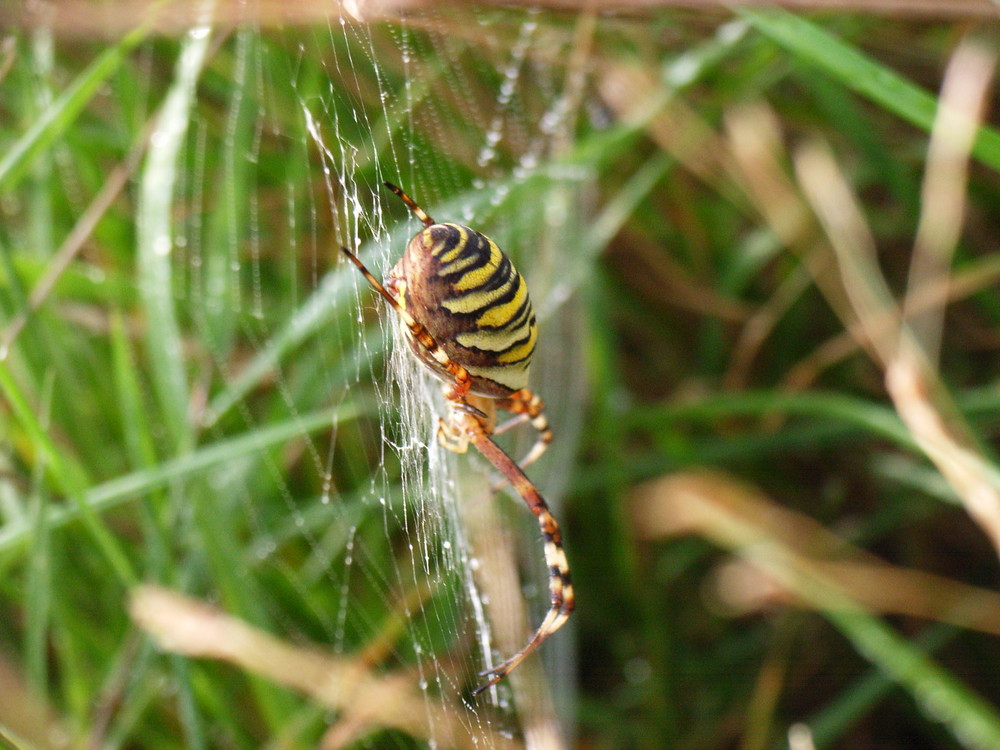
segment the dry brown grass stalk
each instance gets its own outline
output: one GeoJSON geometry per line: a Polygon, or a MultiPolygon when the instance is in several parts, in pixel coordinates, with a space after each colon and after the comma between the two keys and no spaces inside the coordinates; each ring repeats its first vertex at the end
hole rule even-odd
{"type": "Polygon", "coordinates": [[[715,596],[731,611],[741,613],[777,604],[816,607],[814,593],[801,588],[819,580],[869,611],[918,617],[1000,634],[1000,594],[925,572],[893,566],[860,549],[808,517],[781,507],[756,489],[719,472],[700,471],[669,475],[640,486],[633,495],[632,511],[636,527],[643,540],[652,541],[679,534],[698,534],[735,553],[740,559],[719,569],[714,579],[715,596]]]}
{"type": "Polygon", "coordinates": [[[338,720],[330,729],[323,743],[324,748],[342,747],[377,729],[388,728],[397,729],[423,741],[433,738],[438,747],[471,750],[484,746],[512,749],[521,745],[483,726],[477,726],[471,732],[458,708],[446,699],[433,697],[418,688],[416,675],[410,670],[375,673],[361,658],[331,656],[317,649],[286,643],[202,602],[172,591],[153,586],[142,586],[133,590],[129,608],[132,617],[164,650],[190,657],[213,659],[226,662],[302,694],[315,703],[338,713],[338,720]]]}
{"type": "MultiPolygon", "coordinates": [[[[109,38],[150,22],[157,33],[180,34],[204,15],[206,4],[203,0],[184,0],[105,3],[92,0],[61,0],[53,4],[30,3],[8,3],[0,8],[0,25],[51,28],[58,34],[78,38],[109,38]]],[[[438,10],[444,18],[468,15],[469,4],[460,1],[440,2],[433,0],[342,0],[333,3],[316,0],[292,3],[281,0],[217,0],[212,5],[213,17],[218,24],[249,23],[265,27],[296,25],[327,24],[340,17],[359,22],[393,20],[430,9],[438,10]]],[[[778,5],[795,11],[825,11],[873,13],[893,17],[933,19],[988,19],[997,17],[997,6],[989,0],[782,0],[778,2],[759,0],[742,0],[739,4],[762,7],[778,5]]],[[[671,8],[711,11],[723,16],[734,3],[723,0],[522,0],[518,2],[492,0],[476,3],[481,8],[496,4],[508,8],[518,5],[561,13],[597,12],[641,19],[671,8]]]]}

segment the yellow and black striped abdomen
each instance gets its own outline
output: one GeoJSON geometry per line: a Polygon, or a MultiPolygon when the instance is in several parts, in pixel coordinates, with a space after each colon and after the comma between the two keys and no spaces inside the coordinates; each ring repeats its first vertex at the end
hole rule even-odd
{"type": "MultiPolygon", "coordinates": [[[[467,227],[455,224],[435,224],[422,230],[410,241],[402,258],[389,276],[401,291],[402,302],[411,314],[420,320],[449,357],[467,369],[472,377],[471,392],[496,398],[504,397],[527,386],[528,371],[537,336],[536,322],[524,280],[507,257],[491,239],[467,227]]],[[[422,361],[440,374],[440,369],[423,348],[411,340],[412,349],[422,361]]]]}

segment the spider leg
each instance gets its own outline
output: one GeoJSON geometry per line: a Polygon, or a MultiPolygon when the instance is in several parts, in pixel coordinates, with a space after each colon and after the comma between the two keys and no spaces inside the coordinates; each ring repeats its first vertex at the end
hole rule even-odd
{"type": "Polygon", "coordinates": [[[470,416],[481,424],[486,424],[488,419],[486,414],[463,399],[453,400],[449,399],[450,388],[445,387],[445,398],[448,399],[449,415],[448,419],[439,418],[437,436],[439,444],[447,450],[457,453],[464,453],[468,451],[469,440],[464,423],[465,414],[470,416]]]}
{"type": "Polygon", "coordinates": [[[539,396],[528,388],[524,388],[514,393],[510,396],[496,401],[496,408],[516,414],[514,418],[499,426],[492,434],[499,434],[524,421],[530,421],[538,435],[535,443],[529,452],[518,464],[523,469],[536,461],[545,451],[554,438],[545,413],[545,404],[539,396]]]}
{"type": "Polygon", "coordinates": [[[428,353],[454,380],[454,384],[446,393],[446,398],[457,401],[463,400],[470,387],[471,379],[467,370],[453,361],[444,351],[423,325],[413,318],[394,295],[371,273],[357,256],[345,247],[341,247],[342,252],[355,264],[370,284],[390,305],[400,317],[409,330],[409,335],[423,347],[428,353]]]}
{"type": "Polygon", "coordinates": [[[464,421],[466,431],[469,439],[477,448],[514,487],[537,518],[544,541],[544,552],[548,570],[550,594],[550,608],[543,621],[524,648],[500,664],[481,673],[488,680],[472,692],[477,695],[499,682],[564,624],[575,607],[575,599],[568,564],[563,547],[560,528],[545,502],[533,484],[513,460],[496,445],[478,422],[471,418],[464,421]]]}
{"type": "Polygon", "coordinates": [[[401,189],[392,183],[386,181],[382,183],[396,194],[415,215],[423,222],[425,226],[431,226],[435,223],[433,219],[427,215],[419,205],[414,201],[401,189]]]}
{"type": "MultiPolygon", "coordinates": [[[[481,424],[485,424],[489,418],[487,414],[482,410],[474,406],[470,402],[463,400],[458,401],[453,401],[449,406],[455,411],[471,415],[481,422],[481,424]]],[[[446,399],[447,397],[447,388],[446,390],[446,399]]]]}
{"type": "MultiPolygon", "coordinates": [[[[505,398],[497,399],[495,403],[497,409],[501,409],[515,414],[515,416],[500,425],[493,431],[492,435],[501,434],[526,421],[530,421],[538,434],[536,441],[528,453],[518,464],[522,470],[537,460],[546,450],[553,439],[553,434],[545,414],[545,405],[541,398],[530,389],[524,388],[505,398]]],[[[509,481],[505,479],[491,485],[492,491],[497,492],[504,488],[509,481]]]]}
{"type": "MultiPolygon", "coordinates": [[[[437,435],[439,444],[446,449],[456,453],[463,453],[467,452],[469,441],[464,422],[465,415],[469,415],[481,425],[485,432],[490,433],[490,425],[492,418],[485,412],[474,405],[464,398],[458,399],[451,399],[449,395],[451,389],[445,386],[444,392],[450,411],[448,420],[439,418],[437,435]]],[[[492,402],[484,402],[481,398],[479,402],[486,408],[492,402]]]]}
{"type": "Polygon", "coordinates": [[[455,453],[466,453],[468,448],[469,442],[468,436],[459,428],[456,428],[452,421],[441,418],[438,418],[437,442],[445,449],[455,453]]]}
{"type": "Polygon", "coordinates": [[[491,434],[494,436],[503,434],[523,423],[529,421],[529,418],[527,414],[519,414],[498,425],[491,434]]]}

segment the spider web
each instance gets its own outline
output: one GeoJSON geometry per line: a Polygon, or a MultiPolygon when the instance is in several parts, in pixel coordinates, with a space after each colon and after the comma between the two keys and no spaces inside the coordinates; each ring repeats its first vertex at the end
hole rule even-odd
{"type": "MultiPolygon", "coordinates": [[[[303,429],[285,463],[268,457],[258,483],[239,493],[256,544],[259,575],[301,595],[302,615],[274,600],[264,605],[286,638],[308,638],[383,675],[398,677],[425,702],[426,722],[409,734],[433,747],[556,746],[560,741],[557,714],[539,662],[530,660],[501,685],[475,700],[468,695],[481,670],[519,649],[549,604],[538,524],[516,495],[490,493],[491,467],[478,455],[455,456],[436,445],[437,418],[445,413],[439,383],[415,364],[391,314],[337,248],[354,248],[378,277],[394,263],[419,225],[381,182],[397,182],[438,220],[467,223],[495,238],[528,279],[542,332],[531,384],[546,399],[557,443],[529,472],[557,514],[578,423],[582,371],[573,296],[579,277],[566,272],[565,247],[572,247],[588,175],[558,161],[581,103],[571,97],[572,73],[563,62],[573,45],[572,29],[542,25],[534,12],[494,11],[453,16],[423,11],[399,23],[369,24],[341,14],[322,29],[278,31],[243,28],[227,46],[232,84],[226,115],[221,194],[214,195],[204,170],[214,144],[208,126],[195,120],[188,138],[188,191],[194,205],[178,258],[201,339],[246,338],[247,356],[234,367],[231,353],[214,358],[225,384],[208,398],[204,420],[219,437],[234,423],[253,429],[267,428],[269,416],[260,410],[259,388],[274,388],[285,413],[306,423],[317,409],[334,406],[326,429],[303,429]],[[237,203],[239,180],[256,181],[248,206],[237,203]],[[224,214],[214,226],[202,225],[210,203],[224,214]],[[221,241],[226,249],[223,260],[207,246],[221,241]],[[287,154],[272,172],[275,149],[287,154]],[[544,202],[524,200],[524,193],[547,196],[544,202]]],[[[563,632],[543,649],[561,704],[569,698],[568,637],[563,632]]],[[[526,426],[499,441],[514,456],[522,455],[535,437],[526,426]]],[[[359,723],[344,735],[382,746],[384,725],[359,723]]]]}

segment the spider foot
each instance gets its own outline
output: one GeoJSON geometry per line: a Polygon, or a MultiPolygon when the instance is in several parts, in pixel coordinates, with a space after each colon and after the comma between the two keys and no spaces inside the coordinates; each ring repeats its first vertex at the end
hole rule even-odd
{"type": "Polygon", "coordinates": [[[489,418],[487,414],[481,410],[464,401],[455,401],[450,404],[450,408],[458,412],[471,415],[481,420],[488,420],[489,418]]]}
{"type": "Polygon", "coordinates": [[[512,671],[517,662],[513,663],[513,659],[509,659],[490,669],[484,670],[479,673],[479,677],[488,677],[489,679],[472,691],[472,696],[477,696],[498,683],[507,675],[512,671]]]}
{"type": "Polygon", "coordinates": [[[462,430],[456,428],[454,424],[443,419],[439,419],[438,423],[437,438],[440,445],[444,448],[455,453],[466,453],[468,448],[469,441],[468,438],[462,430]]]}
{"type": "Polygon", "coordinates": [[[495,666],[479,672],[479,677],[488,677],[487,681],[475,689],[471,694],[475,696],[478,695],[499,682],[514,670],[528,655],[534,651],[547,636],[537,640],[533,638],[529,645],[514,655],[495,666]]]}

